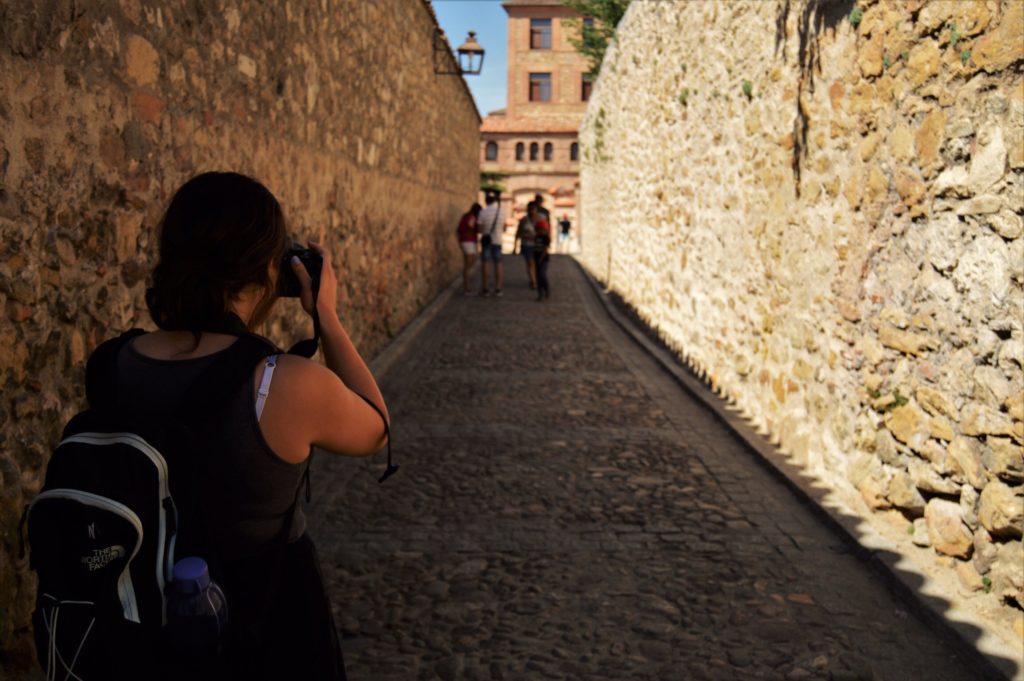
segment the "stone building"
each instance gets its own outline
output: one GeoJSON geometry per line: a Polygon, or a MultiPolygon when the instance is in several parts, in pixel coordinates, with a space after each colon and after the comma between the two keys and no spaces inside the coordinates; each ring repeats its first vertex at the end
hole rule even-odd
{"type": "MultiPolygon", "coordinates": [[[[333,254],[339,270],[338,310],[359,350],[371,357],[457,274],[462,260],[451,244],[451,227],[477,194],[480,117],[463,79],[436,74],[431,61],[438,24],[427,0],[335,0],[329,3],[225,2],[11,0],[0,5],[0,337],[0,619],[0,679],[13,678],[31,659],[29,623],[35,592],[34,580],[18,550],[18,522],[24,504],[38,492],[49,452],[68,417],[84,406],[84,361],[97,343],[133,326],[152,327],[142,297],[156,257],[156,223],[172,192],[192,175],[209,169],[236,170],[257,177],[278,196],[294,236],[319,239],[333,254]]],[[[265,332],[283,345],[306,333],[304,316],[292,302],[282,300],[265,332]]]]}
{"type": "Polygon", "coordinates": [[[553,216],[568,214],[577,235],[576,198],[580,154],[577,133],[591,90],[587,60],[576,52],[569,40],[574,30],[566,21],[578,16],[555,0],[507,0],[502,4],[508,15],[508,84],[507,107],[487,115],[481,126],[481,171],[508,174],[503,200],[510,223],[524,214],[526,205],[536,193],[542,194],[553,216]]]}

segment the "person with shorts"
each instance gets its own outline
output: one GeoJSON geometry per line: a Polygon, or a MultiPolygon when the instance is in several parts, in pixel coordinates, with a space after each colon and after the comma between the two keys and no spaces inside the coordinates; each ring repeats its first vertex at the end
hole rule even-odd
{"type": "Polygon", "coordinates": [[[536,204],[538,212],[538,216],[546,221],[550,224],[551,220],[550,213],[547,208],[544,207],[544,198],[542,194],[538,192],[539,193],[535,193],[534,202],[536,204]]]}
{"type": "Polygon", "coordinates": [[[535,243],[534,252],[535,268],[537,279],[537,302],[550,297],[550,288],[547,273],[550,262],[549,248],[551,244],[551,229],[547,219],[542,216],[536,203],[531,203],[528,207],[528,216],[535,227],[535,243]]]}
{"type": "Polygon", "coordinates": [[[559,252],[566,252],[568,249],[571,225],[567,214],[564,214],[559,222],[560,231],[558,237],[559,252]]]}
{"type": "Polygon", "coordinates": [[[502,236],[505,228],[504,223],[504,217],[500,204],[500,197],[497,193],[491,192],[486,195],[485,201],[486,205],[479,214],[477,220],[477,228],[481,238],[480,244],[482,283],[481,296],[485,297],[491,294],[488,288],[488,282],[492,270],[494,284],[493,295],[497,297],[502,295],[503,272],[501,260],[502,256],[502,236]]]}
{"type": "Polygon", "coordinates": [[[463,294],[468,296],[472,293],[470,285],[470,271],[477,257],[477,219],[482,207],[477,203],[473,203],[469,211],[461,217],[457,230],[457,236],[463,256],[463,294]]]}
{"type": "Polygon", "coordinates": [[[519,221],[515,237],[519,250],[523,257],[526,264],[526,269],[531,290],[535,289],[537,284],[536,273],[534,258],[534,252],[535,238],[536,234],[534,224],[530,217],[529,213],[536,208],[535,202],[529,202],[527,209],[528,213],[519,221]]]}

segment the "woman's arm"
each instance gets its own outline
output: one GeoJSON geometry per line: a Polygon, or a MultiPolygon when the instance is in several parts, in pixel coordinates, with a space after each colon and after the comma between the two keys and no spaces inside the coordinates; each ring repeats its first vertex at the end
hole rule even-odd
{"type": "MultiPolygon", "coordinates": [[[[316,244],[309,245],[324,258],[317,307],[321,325],[321,345],[326,367],[299,357],[286,356],[281,358],[281,381],[275,378],[267,405],[268,431],[291,430],[290,435],[282,436],[280,449],[268,434],[269,444],[285,459],[302,451],[301,440],[306,439],[305,450],[310,443],[341,454],[366,455],[374,453],[386,444],[385,428],[380,416],[363,398],[375,405],[386,419],[390,419],[383,397],[372,375],[356,349],[340,321],[336,312],[337,282],[329,254],[316,244]],[[274,401],[285,408],[272,410],[274,401]]],[[[304,266],[297,259],[293,259],[292,266],[302,286],[301,303],[308,314],[312,309],[311,279],[304,266]]]]}
{"type": "Polygon", "coordinates": [[[375,380],[350,339],[335,312],[326,319],[321,315],[321,345],[326,365],[350,390],[367,399],[379,408],[386,419],[390,420],[385,402],[375,380]]]}
{"type": "MultiPolygon", "coordinates": [[[[317,305],[321,327],[321,345],[326,365],[337,375],[348,388],[372,402],[387,416],[387,409],[375,380],[345,331],[337,315],[337,277],[334,271],[330,254],[317,244],[311,242],[310,247],[318,253],[323,259],[317,305]]],[[[298,258],[292,258],[292,266],[302,287],[301,300],[304,310],[312,314],[311,278],[298,258]]]]}

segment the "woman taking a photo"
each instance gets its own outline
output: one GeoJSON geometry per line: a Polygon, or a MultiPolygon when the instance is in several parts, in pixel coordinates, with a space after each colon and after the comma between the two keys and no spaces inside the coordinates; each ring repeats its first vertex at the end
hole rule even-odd
{"type": "MultiPolygon", "coordinates": [[[[310,274],[298,258],[285,259],[290,243],[280,204],[258,181],[235,173],[211,172],[191,178],[173,196],[160,225],[159,258],[145,300],[158,330],[131,338],[117,353],[114,365],[118,408],[142,422],[169,420],[192,385],[210,365],[244,345],[240,341],[267,321],[278,298],[278,282],[288,266],[301,286],[301,307],[309,316],[318,313],[324,364],[291,354],[273,353],[251,367],[251,377],[213,414],[212,442],[203,442],[204,463],[168,459],[172,493],[179,508],[193,505],[200,508],[203,528],[191,527],[192,533],[204,533],[216,556],[207,557],[215,580],[221,580],[229,610],[228,633],[214,678],[344,680],[341,651],[315,548],[307,533],[298,493],[306,485],[312,447],[347,456],[370,456],[385,446],[387,410],[379,388],[336,315],[337,280],[329,253],[314,243],[310,248],[322,258],[318,297],[313,294],[310,274]],[[174,484],[199,476],[204,484],[175,490],[174,484]]],[[[191,530],[182,522],[183,537],[191,530]]]]}

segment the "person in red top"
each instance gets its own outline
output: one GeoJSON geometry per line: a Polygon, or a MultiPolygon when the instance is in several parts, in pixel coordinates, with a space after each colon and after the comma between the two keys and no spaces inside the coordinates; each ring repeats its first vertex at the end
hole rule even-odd
{"type": "Polygon", "coordinates": [[[477,249],[477,219],[481,209],[480,204],[474,203],[469,210],[460,220],[457,230],[457,236],[464,260],[463,273],[464,295],[468,295],[472,293],[470,286],[470,271],[476,259],[477,249]]]}
{"type": "Polygon", "coordinates": [[[539,207],[534,201],[528,205],[528,216],[534,225],[536,233],[534,251],[534,257],[536,265],[537,287],[537,302],[550,297],[550,289],[547,275],[547,271],[550,260],[549,249],[551,242],[551,231],[549,222],[540,211],[539,207]]]}

